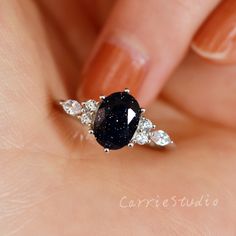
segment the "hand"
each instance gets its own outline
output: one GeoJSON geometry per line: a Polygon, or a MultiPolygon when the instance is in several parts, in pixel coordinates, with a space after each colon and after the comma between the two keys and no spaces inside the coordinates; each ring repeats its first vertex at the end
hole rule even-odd
{"type": "MultiPolygon", "coordinates": [[[[0,235],[30,236],[35,235],[67,235],[235,235],[235,157],[236,153],[235,140],[235,65],[221,66],[207,62],[191,52],[187,54],[183,62],[178,66],[190,45],[192,37],[220,1],[214,0],[194,1],[149,1],[149,5],[143,1],[94,1],[90,4],[85,1],[8,1],[1,1],[0,56],[1,85],[0,90],[1,101],[0,184],[0,235]],[[169,132],[177,144],[177,149],[165,152],[137,146],[132,150],[124,149],[105,154],[97,143],[87,137],[79,124],[59,110],[55,104],[58,99],[96,96],[101,92],[107,93],[129,87],[143,106],[149,105],[164,86],[158,99],[147,110],[147,116],[154,120],[159,127],[169,132]],[[106,37],[119,47],[111,57],[101,56],[105,60],[99,66],[95,56],[106,37]],[[199,207],[186,207],[186,201],[173,206],[171,200],[185,198],[196,202],[203,196],[211,205],[207,207],[205,203],[199,207]],[[131,80],[124,77],[124,81],[118,81],[106,74],[113,65],[122,65],[122,75],[128,73],[131,80]],[[93,54],[83,73],[82,79],[78,80],[82,65],[90,53],[99,32],[105,23],[103,33],[96,44],[93,54]],[[132,203],[139,204],[139,200],[152,200],[170,199],[168,207],[152,204],[128,205],[132,203]],[[132,54],[127,54],[119,51],[122,45],[132,54]],[[128,62],[118,64],[120,58],[126,58],[128,62]],[[132,70],[133,62],[136,58],[138,63],[136,68],[132,70]],[[113,3],[114,7],[112,15],[107,18],[113,3]],[[92,64],[98,69],[95,73],[91,68],[92,64]],[[217,206],[212,206],[214,199],[218,200],[217,206]],[[100,69],[107,66],[102,75],[100,69]],[[95,86],[98,80],[101,86],[95,86]],[[168,82],[169,74],[173,74],[168,82]]],[[[201,35],[206,31],[202,28],[199,32],[192,44],[195,51],[211,60],[219,60],[217,50],[204,44],[201,35]]],[[[231,44],[230,52],[221,57],[221,62],[235,62],[235,39],[231,44]]],[[[232,4],[232,23],[236,6],[233,1],[224,1],[232,4]]],[[[216,9],[216,15],[221,13],[223,4],[216,9]]],[[[212,17],[204,27],[208,27],[212,17]]]]}

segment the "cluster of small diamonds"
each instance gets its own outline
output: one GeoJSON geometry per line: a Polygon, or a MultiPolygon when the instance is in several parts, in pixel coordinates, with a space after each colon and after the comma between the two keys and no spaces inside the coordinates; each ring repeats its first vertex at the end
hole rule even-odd
{"type": "Polygon", "coordinates": [[[133,137],[131,142],[134,143],[141,145],[147,144],[153,142],[155,145],[163,147],[173,143],[168,134],[162,130],[153,130],[156,126],[148,119],[142,116],[140,119],[140,121],[137,129],[133,137]]]}
{"type": "Polygon", "coordinates": [[[143,145],[151,142],[150,138],[151,130],[155,127],[150,120],[144,117],[141,117],[136,131],[132,139],[132,142],[141,145],[143,145]]]}
{"type": "Polygon", "coordinates": [[[88,101],[82,103],[82,113],[80,117],[80,119],[81,123],[89,126],[92,125],[94,118],[96,112],[98,108],[98,105],[96,101],[92,100],[88,100],[88,101]]]}
{"type": "Polygon", "coordinates": [[[74,100],[68,100],[60,103],[62,106],[65,112],[70,115],[76,117],[80,120],[82,124],[89,126],[91,126],[93,122],[95,114],[98,108],[98,104],[96,101],[92,100],[90,100],[80,103],[78,101],[74,100]]]}

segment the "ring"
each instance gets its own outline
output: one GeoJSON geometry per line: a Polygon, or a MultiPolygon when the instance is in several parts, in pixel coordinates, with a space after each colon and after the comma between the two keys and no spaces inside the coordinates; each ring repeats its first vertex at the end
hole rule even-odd
{"type": "Polygon", "coordinates": [[[81,103],[75,100],[70,99],[68,100],[61,100],[59,103],[67,114],[74,117],[89,128],[88,133],[94,135],[98,143],[103,147],[105,152],[109,152],[111,150],[116,150],[127,146],[132,148],[135,144],[142,145],[148,144],[152,146],[165,147],[173,143],[169,135],[164,130],[157,130],[155,125],[148,119],[144,117],[145,109],[140,108],[139,104],[135,98],[130,93],[129,89],[125,89],[124,91],[112,93],[108,96],[100,96],[99,99],[101,101],[89,100],[81,103]]]}

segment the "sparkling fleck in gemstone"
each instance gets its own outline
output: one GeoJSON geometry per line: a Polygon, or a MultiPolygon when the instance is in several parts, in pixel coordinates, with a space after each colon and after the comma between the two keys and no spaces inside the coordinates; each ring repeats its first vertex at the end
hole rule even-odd
{"type": "Polygon", "coordinates": [[[161,130],[156,131],[152,132],[151,139],[156,145],[163,146],[163,147],[172,143],[172,142],[168,134],[165,132],[161,130]]]}
{"type": "Polygon", "coordinates": [[[84,106],[87,112],[88,111],[93,112],[97,110],[97,102],[93,100],[89,100],[85,102],[84,101],[84,106]]]}
{"type": "Polygon", "coordinates": [[[89,114],[85,113],[81,115],[80,119],[82,124],[88,125],[91,124],[92,120],[91,116],[89,114]]]}
{"type": "Polygon", "coordinates": [[[82,110],[82,107],[79,102],[78,102],[74,100],[68,100],[64,102],[62,102],[62,106],[65,112],[70,115],[75,116],[81,114],[82,110]]]}
{"type": "Polygon", "coordinates": [[[142,133],[137,133],[135,136],[134,140],[137,144],[142,145],[147,144],[149,142],[149,138],[147,133],[141,132],[142,133]]]}
{"type": "Polygon", "coordinates": [[[112,149],[119,149],[127,145],[131,140],[138,126],[141,112],[140,106],[133,96],[125,92],[118,92],[110,95],[105,98],[101,103],[98,109],[95,117],[93,131],[94,129],[94,134],[99,144],[105,148],[112,149]]]}

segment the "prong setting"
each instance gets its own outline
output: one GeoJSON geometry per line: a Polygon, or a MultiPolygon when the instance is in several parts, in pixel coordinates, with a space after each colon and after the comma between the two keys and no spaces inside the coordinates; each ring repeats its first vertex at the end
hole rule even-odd
{"type": "Polygon", "coordinates": [[[103,95],[99,96],[100,101],[101,100],[104,100],[106,97],[103,95]]]}
{"type": "Polygon", "coordinates": [[[65,102],[65,100],[60,100],[59,103],[59,105],[63,106],[65,102]]]}
{"type": "Polygon", "coordinates": [[[142,114],[146,112],[146,109],[142,108],[141,107],[141,112],[142,114]]]}
{"type": "Polygon", "coordinates": [[[128,145],[129,148],[133,148],[134,146],[134,142],[130,142],[128,145]]]}
{"type": "Polygon", "coordinates": [[[94,131],[91,129],[87,131],[89,132],[88,133],[92,135],[93,133],[94,135],[94,131]]]}
{"type": "Polygon", "coordinates": [[[105,153],[109,153],[110,151],[110,149],[106,148],[104,150],[105,153]]]}
{"type": "Polygon", "coordinates": [[[127,88],[125,88],[124,92],[125,92],[129,94],[130,92],[131,91],[127,88]]]}

